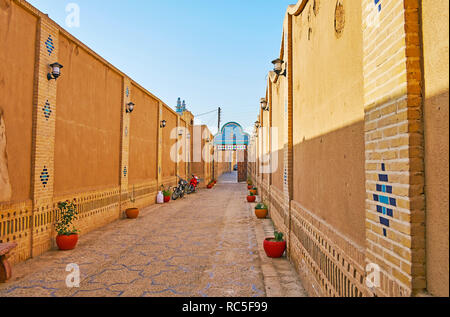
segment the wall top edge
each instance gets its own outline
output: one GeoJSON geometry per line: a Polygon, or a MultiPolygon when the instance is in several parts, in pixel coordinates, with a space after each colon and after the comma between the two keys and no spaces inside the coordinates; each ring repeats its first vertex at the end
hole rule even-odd
{"type": "Polygon", "coordinates": [[[83,49],[96,59],[119,74],[125,79],[129,80],[132,84],[144,91],[146,94],[155,99],[175,114],[179,116],[179,114],[158,97],[138,83],[125,73],[109,62],[74,36],[69,32],[57,23],[46,14],[41,11],[32,5],[28,2],[24,0],[11,0],[21,7],[38,18],[47,20],[54,27],[63,35],[65,36],[83,49]]]}

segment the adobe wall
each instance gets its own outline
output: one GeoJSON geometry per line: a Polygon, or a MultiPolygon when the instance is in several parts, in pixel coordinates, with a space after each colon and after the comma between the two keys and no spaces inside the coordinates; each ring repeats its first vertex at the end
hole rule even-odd
{"type": "Polygon", "coordinates": [[[54,160],[55,160],[54,192],[56,196],[104,188],[119,186],[119,176],[117,172],[119,170],[121,129],[122,77],[116,72],[84,50],[64,35],[59,36],[59,53],[58,60],[64,67],[62,71],[64,75],[58,81],[56,104],[49,106],[58,109],[52,113],[56,119],[55,146],[54,160]]]}
{"type": "Polygon", "coordinates": [[[428,291],[434,296],[449,296],[448,282],[449,278],[449,144],[449,63],[449,26],[448,14],[442,14],[449,11],[449,2],[444,0],[422,1],[422,20],[424,67],[424,93],[425,97],[424,104],[425,161],[426,223],[426,251],[427,285],[428,291]]]}
{"type": "MultiPolygon", "coordinates": [[[[273,172],[269,191],[261,195],[270,202],[269,211],[277,229],[285,233],[288,244],[288,256],[294,264],[310,296],[416,296],[421,294],[448,296],[448,2],[402,1],[334,1],[302,0],[288,7],[283,27],[283,35],[279,57],[284,60],[286,73],[279,75],[269,71],[267,88],[271,119],[268,124],[260,110],[258,117],[263,126],[281,127],[283,144],[271,153],[282,160],[283,173],[273,172]],[[379,284],[367,284],[375,272],[379,272],[379,284]],[[287,86],[283,91],[279,87],[284,81],[287,86]]],[[[249,152],[256,155],[256,163],[249,164],[250,177],[261,187],[264,183],[260,164],[262,142],[267,142],[259,131],[253,135],[249,152]]]]}
{"type": "MultiPolygon", "coordinates": [[[[0,44],[8,48],[0,52],[0,243],[13,241],[18,243],[11,260],[15,263],[41,254],[56,247],[54,224],[59,212],[57,206],[59,201],[68,200],[75,201],[80,214],[76,224],[82,235],[123,217],[126,209],[130,207],[145,207],[155,202],[157,191],[162,184],[175,185],[177,172],[186,173],[186,167],[170,159],[170,150],[177,140],[169,138],[171,130],[182,124],[181,117],[159,99],[90,49],[38,10],[23,0],[0,0],[0,44]],[[49,81],[46,76],[50,71],[49,63],[59,62],[64,66],[58,79],[49,81]],[[128,113],[126,104],[133,102],[135,106],[133,113],[128,113]],[[167,127],[163,129],[159,126],[162,120],[167,120],[167,127]]],[[[190,122],[184,123],[192,132],[193,116],[187,111],[182,117],[190,122]]]]}
{"type": "Polygon", "coordinates": [[[158,101],[136,86],[132,85],[131,91],[133,102],[137,105],[132,115],[129,130],[130,137],[129,160],[129,184],[137,184],[143,181],[150,180],[157,182],[157,164],[158,160],[157,153],[157,135],[159,127],[158,117],[159,105],[158,101]]]}
{"type": "Polygon", "coordinates": [[[293,125],[294,161],[293,180],[293,200],[326,222],[339,232],[355,242],[358,246],[365,246],[365,226],[364,222],[365,206],[365,179],[363,81],[362,39],[361,18],[361,1],[345,1],[345,27],[341,35],[337,35],[334,26],[336,1],[319,1],[314,8],[314,1],[309,1],[301,14],[292,17],[293,53],[293,115],[295,119],[293,125]]]}
{"type": "Polygon", "coordinates": [[[37,28],[37,18],[13,2],[9,1],[0,1],[0,41],[2,48],[0,52],[0,115],[3,122],[1,143],[0,148],[4,149],[0,155],[0,166],[2,166],[2,179],[0,183],[0,201],[22,202],[31,198],[31,170],[32,142],[33,102],[36,36],[37,28]],[[10,171],[3,175],[6,168],[10,171]]]}

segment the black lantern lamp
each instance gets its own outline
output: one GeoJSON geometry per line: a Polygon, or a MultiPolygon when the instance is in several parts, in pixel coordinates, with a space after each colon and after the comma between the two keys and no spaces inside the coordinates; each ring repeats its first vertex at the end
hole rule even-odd
{"type": "Polygon", "coordinates": [[[269,109],[267,101],[265,98],[261,98],[261,101],[260,102],[262,110],[267,111],[269,111],[269,109]]]}
{"type": "Polygon", "coordinates": [[[63,65],[62,65],[57,62],[54,63],[49,65],[51,68],[52,69],[51,73],[49,73],[47,74],[47,78],[49,81],[53,79],[56,81],[56,79],[60,77],[61,71],[61,70],[63,67],[63,65]]]}
{"type": "Polygon", "coordinates": [[[283,72],[282,66],[285,62],[279,58],[271,62],[274,66],[274,71],[277,75],[282,76],[286,76],[286,68],[283,72]]]}
{"type": "Polygon", "coordinates": [[[134,109],[135,105],[133,102],[130,102],[126,104],[126,113],[132,113],[134,109]]]}
{"type": "Polygon", "coordinates": [[[260,122],[258,121],[255,122],[255,126],[258,130],[260,127],[260,122]]]}
{"type": "Polygon", "coordinates": [[[162,120],[160,123],[160,127],[163,128],[165,128],[167,123],[166,120],[162,120]]]}

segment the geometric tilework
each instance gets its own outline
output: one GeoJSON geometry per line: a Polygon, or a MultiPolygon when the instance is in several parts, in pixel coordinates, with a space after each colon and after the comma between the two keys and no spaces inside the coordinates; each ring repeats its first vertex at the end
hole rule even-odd
{"type": "Polygon", "coordinates": [[[127,168],[125,165],[123,172],[124,177],[128,176],[127,175],[127,171],[128,173],[127,168]]]}
{"type": "MultiPolygon", "coordinates": [[[[390,227],[390,220],[386,217],[393,217],[393,211],[392,207],[397,207],[397,200],[392,197],[387,196],[393,193],[393,187],[385,183],[389,183],[389,178],[387,174],[379,174],[378,177],[380,183],[376,185],[376,190],[379,194],[373,194],[373,200],[379,203],[376,207],[379,214],[380,212],[380,224],[388,228],[390,227]]],[[[383,227],[383,235],[387,237],[387,229],[383,227]]],[[[382,171],[385,172],[386,168],[384,162],[381,166],[382,171]]]]}
{"type": "Polygon", "coordinates": [[[126,91],[126,97],[129,97],[129,89],[127,86],[126,91]]]}
{"type": "Polygon", "coordinates": [[[45,165],[43,170],[42,170],[40,178],[42,183],[44,187],[45,188],[48,183],[50,177],[47,169],[45,165]]]}
{"type": "Polygon", "coordinates": [[[49,101],[47,100],[43,108],[42,109],[44,113],[44,117],[46,118],[47,122],[50,117],[52,112],[51,109],[49,101]]]}
{"type": "Polygon", "coordinates": [[[381,3],[381,0],[374,0],[375,7],[376,5],[379,13],[380,12],[381,12],[382,7],[381,3]]]}
{"type": "Polygon", "coordinates": [[[51,55],[55,48],[53,42],[52,36],[50,34],[49,36],[45,43],[47,50],[47,52],[49,53],[49,57],[51,55]]]}

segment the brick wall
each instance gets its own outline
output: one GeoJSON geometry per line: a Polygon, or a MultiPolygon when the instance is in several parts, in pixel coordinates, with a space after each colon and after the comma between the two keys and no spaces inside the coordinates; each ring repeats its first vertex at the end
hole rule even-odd
{"type": "MultiPolygon", "coordinates": [[[[374,26],[366,23],[364,27],[364,53],[365,63],[364,75],[365,89],[366,183],[367,199],[366,210],[367,263],[377,263],[382,269],[381,287],[374,290],[377,295],[394,296],[407,296],[416,294],[426,289],[425,276],[425,215],[423,150],[421,48],[419,29],[419,1],[384,1],[382,9],[378,12],[380,24],[374,26]]],[[[366,22],[369,10],[363,14],[366,22]]]]}

